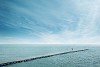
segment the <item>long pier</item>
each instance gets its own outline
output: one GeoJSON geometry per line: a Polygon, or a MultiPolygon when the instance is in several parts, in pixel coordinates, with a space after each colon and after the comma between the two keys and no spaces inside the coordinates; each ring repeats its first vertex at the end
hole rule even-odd
{"type": "Polygon", "coordinates": [[[27,59],[14,61],[10,62],[2,63],[1,62],[0,67],[6,66],[19,63],[26,62],[39,59],[46,58],[54,56],[66,54],[71,53],[80,52],[90,50],[88,49],[84,49],[82,50],[78,50],[74,51],[64,52],[53,54],[45,55],[36,57],[32,57],[27,59]]]}

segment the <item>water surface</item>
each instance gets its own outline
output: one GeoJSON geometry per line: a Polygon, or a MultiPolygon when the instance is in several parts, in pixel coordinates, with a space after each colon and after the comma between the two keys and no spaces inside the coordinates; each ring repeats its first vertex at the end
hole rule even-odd
{"type": "Polygon", "coordinates": [[[24,62],[8,66],[6,67],[100,67],[100,47],[98,46],[19,46],[21,45],[17,46],[13,45],[14,46],[10,45],[7,46],[6,44],[5,46],[3,45],[1,46],[0,47],[0,63],[5,62],[16,60],[23,58],[35,56],[44,55],[52,53],[62,52],[65,51],[63,52],[67,51],[71,51],[71,47],[72,48],[75,50],[84,49],[89,48],[90,50],[84,52],[80,52],[67,54],[55,56],[41,59],[33,60],[34,61],[24,62]]]}

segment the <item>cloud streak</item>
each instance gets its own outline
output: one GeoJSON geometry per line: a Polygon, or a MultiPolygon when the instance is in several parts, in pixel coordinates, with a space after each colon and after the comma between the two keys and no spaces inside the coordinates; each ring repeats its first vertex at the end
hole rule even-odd
{"type": "Polygon", "coordinates": [[[61,1],[55,0],[56,1],[50,0],[52,1],[33,0],[27,1],[28,0],[7,1],[1,0],[2,5],[1,3],[0,7],[2,7],[0,16],[1,17],[0,24],[0,37],[1,42],[0,43],[17,43],[36,44],[34,43],[41,44],[92,44],[100,44],[100,42],[98,41],[100,38],[100,32],[98,32],[100,28],[99,19],[99,15],[100,1],[98,0],[91,0],[93,1],[85,0],[84,1],[78,0],[69,0],[71,1],[65,0],[61,1]],[[9,6],[5,5],[8,4],[9,4],[9,6]],[[4,5],[5,8],[3,8],[4,5]]]}

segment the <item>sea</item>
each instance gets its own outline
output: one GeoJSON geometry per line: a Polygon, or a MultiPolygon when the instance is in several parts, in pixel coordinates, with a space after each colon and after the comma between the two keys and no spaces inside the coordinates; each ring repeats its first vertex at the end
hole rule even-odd
{"type": "Polygon", "coordinates": [[[56,53],[63,52],[67,52],[72,51],[72,47],[74,51],[75,50],[88,49],[90,50],[79,52],[71,53],[60,55],[50,57],[46,58],[39,59],[26,62],[19,63],[11,65],[5,66],[3,67],[100,67],[100,46],[97,46],[93,45],[95,46],[91,45],[93,46],[90,45],[86,46],[88,45],[82,46],[81,44],[76,46],[74,45],[69,45],[71,44],[67,45],[66,43],[66,46],[40,46],[28,45],[30,46],[26,45],[28,46],[24,45],[10,44],[0,44],[0,64],[2,63],[14,61],[27,58],[38,56],[51,54],[56,53]]]}

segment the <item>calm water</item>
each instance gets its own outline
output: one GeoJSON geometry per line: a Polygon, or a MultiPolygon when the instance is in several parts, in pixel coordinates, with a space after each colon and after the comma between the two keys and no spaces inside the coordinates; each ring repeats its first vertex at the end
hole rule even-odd
{"type": "Polygon", "coordinates": [[[55,56],[47,58],[40,59],[27,62],[20,63],[8,66],[6,67],[100,67],[100,47],[98,46],[22,46],[6,45],[0,45],[0,63],[11,61],[17,60],[20,59],[34,56],[45,55],[47,54],[60,52],[65,51],[71,51],[71,48],[74,48],[74,50],[89,48],[90,50],[83,52],[72,53],[63,55],[55,56]]]}

